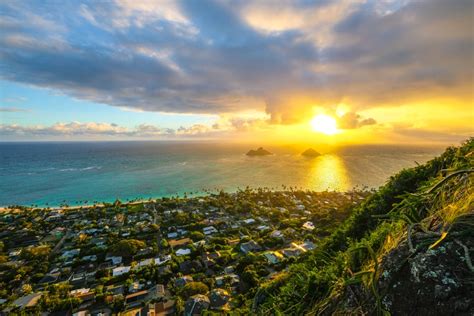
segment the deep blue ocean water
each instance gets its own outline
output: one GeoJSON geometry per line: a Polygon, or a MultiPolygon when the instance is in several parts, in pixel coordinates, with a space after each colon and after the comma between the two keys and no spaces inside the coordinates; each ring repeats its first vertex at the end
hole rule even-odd
{"type": "Polygon", "coordinates": [[[62,203],[73,204],[91,203],[95,201],[112,201],[118,198],[124,201],[128,199],[170,196],[187,192],[201,193],[205,190],[222,190],[231,191],[248,186],[281,189],[283,185],[319,191],[328,190],[349,190],[354,187],[364,187],[375,188],[385,183],[389,176],[406,167],[415,166],[415,162],[422,163],[444,151],[442,147],[362,146],[348,147],[332,151],[313,159],[305,158],[297,151],[286,148],[268,147],[276,155],[263,157],[248,157],[244,154],[249,150],[249,146],[211,143],[155,142],[50,142],[46,143],[0,143],[0,206],[16,204],[27,205],[31,204],[56,206],[62,203]]]}

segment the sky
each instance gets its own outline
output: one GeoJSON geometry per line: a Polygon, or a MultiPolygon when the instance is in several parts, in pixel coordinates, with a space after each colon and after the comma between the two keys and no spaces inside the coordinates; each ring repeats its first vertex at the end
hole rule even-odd
{"type": "Polygon", "coordinates": [[[88,1],[1,1],[0,9],[0,141],[33,140],[214,140],[285,143],[457,143],[474,134],[474,49],[473,2],[469,0],[383,0],[207,1],[150,1],[132,0],[88,1]],[[328,134],[315,127],[314,118],[322,115],[333,119],[338,132],[328,134]]]}

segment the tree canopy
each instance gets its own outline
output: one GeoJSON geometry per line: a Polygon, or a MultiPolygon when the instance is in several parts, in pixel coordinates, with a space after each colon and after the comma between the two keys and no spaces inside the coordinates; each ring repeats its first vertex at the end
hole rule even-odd
{"type": "Polygon", "coordinates": [[[130,257],[134,255],[141,249],[145,247],[145,243],[142,241],[134,239],[129,239],[125,240],[121,240],[116,244],[112,246],[112,250],[113,254],[118,255],[125,257],[130,257]]]}

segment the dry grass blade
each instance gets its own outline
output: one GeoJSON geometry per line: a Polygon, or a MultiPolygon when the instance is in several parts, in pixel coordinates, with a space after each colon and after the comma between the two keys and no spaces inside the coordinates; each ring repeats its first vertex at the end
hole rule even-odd
{"type": "Polygon", "coordinates": [[[445,239],[448,234],[448,232],[442,232],[441,235],[441,237],[434,243],[429,246],[429,249],[432,249],[436,247],[445,239]]]}

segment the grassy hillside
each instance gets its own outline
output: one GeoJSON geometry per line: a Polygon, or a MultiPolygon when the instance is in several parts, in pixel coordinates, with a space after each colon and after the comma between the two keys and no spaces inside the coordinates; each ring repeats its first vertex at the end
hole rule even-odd
{"type": "Polygon", "coordinates": [[[326,314],[420,314],[431,312],[435,314],[472,314],[474,309],[474,274],[471,260],[474,247],[474,196],[473,192],[474,174],[474,139],[470,139],[461,146],[448,148],[442,155],[423,165],[402,171],[393,177],[373,195],[355,209],[350,218],[319,245],[318,249],[302,258],[275,279],[261,286],[253,300],[252,313],[281,315],[326,314]]]}

